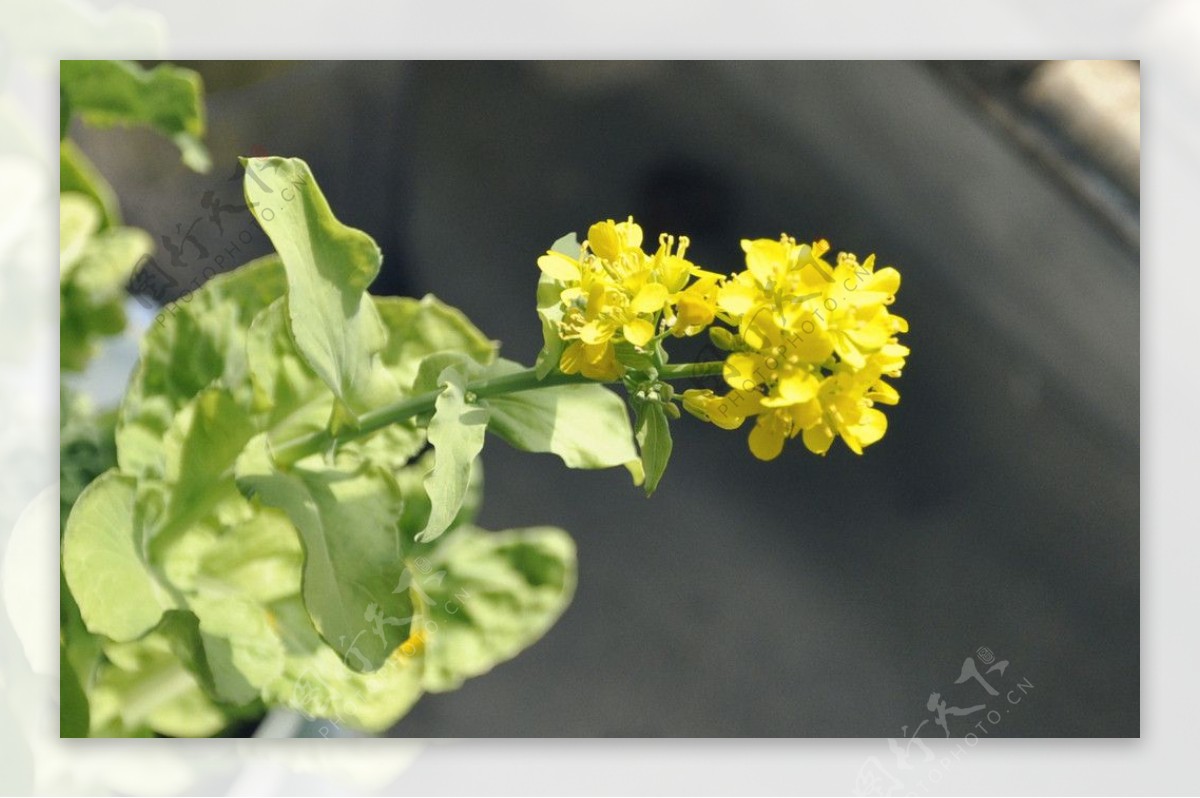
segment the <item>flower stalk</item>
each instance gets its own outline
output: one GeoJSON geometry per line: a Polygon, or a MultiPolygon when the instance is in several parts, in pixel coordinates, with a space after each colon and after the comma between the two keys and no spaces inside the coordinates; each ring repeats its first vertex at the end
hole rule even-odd
{"type": "MultiPolygon", "coordinates": [[[[365,437],[396,423],[401,423],[433,411],[440,389],[412,396],[363,414],[354,427],[344,429],[335,437],[325,430],[287,441],[274,449],[274,460],[281,467],[287,467],[306,457],[326,450],[336,442],[344,442],[365,437]]],[[[570,374],[556,371],[539,380],[534,368],[519,372],[475,381],[466,385],[466,391],[479,398],[483,398],[564,385],[603,382],[617,382],[621,380],[596,380],[579,373],[570,374]]],[[[723,360],[682,364],[667,364],[658,369],[658,379],[665,381],[689,379],[720,375],[724,365],[723,360]]]]}

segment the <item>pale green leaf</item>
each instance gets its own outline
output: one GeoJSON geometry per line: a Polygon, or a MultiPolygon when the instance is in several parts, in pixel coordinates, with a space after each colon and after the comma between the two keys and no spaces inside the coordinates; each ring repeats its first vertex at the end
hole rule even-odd
{"type": "Polygon", "coordinates": [[[60,363],[64,370],[81,371],[96,350],[99,338],[118,334],[125,326],[124,300],[126,296],[125,286],[140,260],[152,250],[152,242],[145,232],[131,228],[109,227],[95,234],[95,205],[90,212],[82,210],[84,204],[92,202],[80,194],[71,193],[64,196],[61,208],[60,244],[65,246],[60,255],[60,363]]]}
{"type": "Polygon", "coordinates": [[[217,380],[243,404],[250,405],[252,393],[246,363],[247,332],[255,316],[284,293],[286,285],[282,266],[276,256],[269,256],[212,279],[183,300],[164,308],[141,340],[141,357],[122,401],[117,432],[120,469],[135,476],[161,479],[165,471],[164,439],[176,413],[217,380]]]}
{"type": "Polygon", "coordinates": [[[263,697],[268,703],[288,707],[308,717],[329,719],[340,725],[375,733],[384,731],[410,710],[421,694],[421,647],[408,642],[402,643],[377,671],[361,673],[348,667],[335,651],[323,644],[299,600],[294,598],[272,604],[270,610],[286,648],[283,674],[264,688],[263,697]]]}
{"type": "Polygon", "coordinates": [[[70,140],[65,140],[60,143],[60,192],[71,192],[83,194],[95,202],[101,212],[101,227],[121,225],[121,216],[116,196],[111,186],[86,156],[70,140]]]}
{"type": "Polygon", "coordinates": [[[208,171],[211,160],[201,141],[205,131],[202,81],[195,71],[163,63],[148,70],[128,61],[100,61],[64,60],[59,63],[62,100],[73,114],[77,114],[87,123],[101,127],[120,125],[148,125],[171,139],[180,150],[183,162],[194,171],[208,171]]]}
{"type": "Polygon", "coordinates": [[[432,692],[456,689],[464,679],[484,673],[537,641],[555,622],[572,599],[576,581],[576,555],[573,540],[561,529],[541,527],[492,533],[463,526],[446,538],[427,562],[418,562],[412,589],[423,597],[425,619],[421,629],[425,647],[424,686],[432,692]]]}
{"type": "Polygon", "coordinates": [[[259,698],[261,688],[283,673],[283,647],[263,604],[300,592],[301,547],[294,529],[282,512],[262,507],[260,511],[243,521],[214,530],[208,523],[194,526],[159,553],[162,570],[180,591],[190,612],[169,611],[158,629],[173,641],[175,652],[211,696],[225,704],[245,705],[259,698]]]}
{"type": "Polygon", "coordinates": [[[235,525],[215,540],[203,553],[199,561],[199,588],[238,593],[263,605],[300,592],[303,551],[296,530],[283,512],[261,506],[252,517],[235,525]]]}
{"type": "MultiPolygon", "coordinates": [[[[211,682],[215,688],[231,676],[240,677],[270,704],[289,707],[310,717],[322,717],[350,727],[379,732],[396,721],[419,696],[420,678],[419,648],[406,641],[373,673],[357,673],[318,635],[300,598],[301,545],[295,529],[282,513],[264,506],[257,515],[211,540],[202,555],[189,604],[199,618],[201,660],[191,669],[196,673],[212,672],[211,682]]],[[[357,647],[344,655],[357,665],[361,651],[357,647]]],[[[229,682],[222,689],[230,695],[229,682]]]]}
{"type": "MultiPolygon", "coordinates": [[[[403,508],[399,525],[405,545],[411,548],[409,557],[428,552],[437,543],[423,543],[416,541],[416,535],[428,525],[431,508],[430,501],[424,486],[424,480],[432,469],[436,453],[431,449],[414,461],[394,472],[403,500],[403,508]]],[[[483,472],[482,459],[477,457],[473,462],[466,493],[459,511],[450,524],[448,531],[462,524],[471,523],[477,514],[483,498],[483,472]]]]}
{"type": "Polygon", "coordinates": [[[105,639],[88,631],[60,568],[59,578],[60,602],[60,633],[63,653],[84,688],[91,684],[94,674],[103,661],[102,647],[105,639]]]}
{"type": "Polygon", "coordinates": [[[149,235],[142,230],[126,227],[109,227],[86,242],[79,255],[72,264],[66,277],[72,288],[85,294],[93,304],[99,304],[114,298],[124,298],[125,288],[140,261],[153,251],[153,243],[149,235]]]}
{"type": "MultiPolygon", "coordinates": [[[[233,478],[233,467],[245,445],[256,433],[256,427],[247,411],[224,388],[211,388],[201,393],[177,414],[164,439],[165,461],[165,480],[170,487],[166,500],[165,513],[158,523],[177,534],[206,516],[224,502],[241,499],[233,478]]],[[[170,544],[169,540],[152,539],[152,546],[170,544]]],[[[155,535],[170,537],[165,531],[156,530],[155,535]]]]}
{"type": "Polygon", "coordinates": [[[76,192],[63,192],[60,197],[60,280],[65,278],[84,251],[85,245],[99,229],[102,219],[100,210],[94,201],[86,195],[76,192]]]}
{"type": "Polygon", "coordinates": [[[118,334],[126,327],[126,318],[122,301],[115,297],[106,301],[96,302],[85,294],[75,290],[69,283],[63,285],[60,295],[60,368],[64,371],[83,371],[89,361],[97,352],[100,339],[118,334]]]}
{"type": "MultiPolygon", "coordinates": [[[[328,388],[305,363],[296,349],[287,326],[285,299],[279,299],[265,310],[252,323],[247,340],[247,357],[254,390],[254,405],[261,409],[258,418],[261,427],[268,432],[272,444],[276,445],[322,430],[331,416],[334,398],[328,388]]],[[[349,444],[377,464],[394,470],[403,466],[424,447],[425,439],[424,429],[404,422],[388,426],[368,438],[349,444]]]]}
{"type": "Polygon", "coordinates": [[[140,548],[142,541],[141,520],[135,512],[135,485],[132,479],[110,470],[92,483],[79,497],[67,521],[63,543],[63,568],[66,579],[88,630],[118,641],[133,640],[154,627],[174,602],[147,567],[140,548]]]}
{"type": "Polygon", "coordinates": [[[323,429],[332,411],[334,397],[327,387],[306,364],[295,348],[287,323],[286,297],[280,297],[254,318],[247,333],[246,352],[249,377],[253,390],[253,403],[260,416],[264,428],[270,431],[272,443],[279,443],[323,429]]]}
{"type": "MultiPolygon", "coordinates": [[[[623,399],[600,384],[574,384],[536,389],[492,396],[485,400],[490,412],[489,428],[518,449],[534,452],[553,452],[570,468],[605,468],[624,464],[638,456],[633,444],[633,432],[623,399]]],[[[484,377],[497,377],[525,370],[519,364],[502,359],[482,373],[484,377]]]]}
{"type": "Polygon", "coordinates": [[[287,306],[292,337],[305,360],[325,382],[346,409],[358,413],[395,398],[399,390],[390,374],[381,364],[380,353],[386,342],[386,333],[374,302],[365,292],[377,274],[382,260],[379,248],[368,234],[338,222],[305,161],[275,157],[245,159],[245,195],[252,212],[274,245],[286,269],[288,284],[287,306]]]}
{"type": "Polygon", "coordinates": [[[210,682],[209,689],[219,699],[240,705],[259,698],[261,689],[282,674],[284,665],[284,648],[262,606],[245,596],[234,592],[208,589],[188,598],[188,604],[198,621],[197,632],[210,682]]]}
{"type": "Polygon", "coordinates": [[[452,369],[468,382],[482,371],[480,365],[468,357],[465,353],[453,351],[441,351],[425,356],[418,365],[416,376],[412,386],[412,394],[419,395],[440,390],[443,383],[442,376],[447,369],[452,369]]]}
{"type": "Polygon", "coordinates": [[[156,632],[134,642],[107,645],[104,651],[110,663],[100,670],[89,696],[91,705],[91,737],[146,736],[150,732],[177,737],[207,737],[219,733],[234,717],[205,694],[197,677],[177,655],[173,643],[167,634],[156,632]]]}
{"type": "Polygon", "coordinates": [[[393,375],[401,389],[410,389],[416,378],[418,365],[424,357],[432,353],[450,351],[458,352],[481,364],[488,364],[494,359],[497,343],[490,340],[471,323],[462,312],[443,303],[430,294],[419,300],[405,297],[373,297],[387,331],[387,342],[381,354],[384,364],[393,375]]]}
{"type": "Polygon", "coordinates": [[[450,527],[460,512],[468,493],[473,462],[483,447],[488,420],[488,409],[467,402],[465,388],[465,378],[453,365],[442,370],[439,381],[443,389],[436,399],[434,416],[430,422],[427,434],[435,453],[434,467],[424,481],[431,508],[428,522],[416,539],[422,543],[434,540],[450,527]]]}
{"type": "Polygon", "coordinates": [[[60,386],[60,532],[65,523],[69,511],[84,488],[107,470],[116,466],[116,454],[114,434],[115,412],[98,413],[87,395],[71,391],[67,386],[60,386]]]}
{"type": "MultiPolygon", "coordinates": [[[[564,346],[558,327],[563,315],[560,300],[562,285],[545,273],[541,273],[537,286],[536,296],[538,313],[542,326],[544,344],[536,359],[535,368],[538,379],[544,379],[547,374],[558,368],[564,346]]],[[[570,233],[561,237],[553,244],[551,251],[562,253],[573,259],[580,258],[581,246],[575,233],[570,233]]]]}
{"type": "Polygon", "coordinates": [[[206,636],[201,632],[197,616],[191,610],[169,610],[149,638],[163,637],[169,642],[173,653],[208,697],[224,706],[244,706],[258,699],[258,692],[232,663],[230,648],[225,640],[206,636]]]}
{"type": "Polygon", "coordinates": [[[638,411],[638,428],[637,437],[641,452],[641,459],[644,475],[643,486],[647,496],[651,495],[656,489],[666,469],[672,450],[672,440],[668,421],[663,405],[656,401],[642,403],[638,411]]]}
{"type": "Polygon", "coordinates": [[[393,592],[404,571],[403,551],[397,525],[402,503],[397,484],[388,472],[368,463],[354,463],[348,453],[335,464],[325,464],[319,456],[303,460],[287,473],[276,469],[263,434],[251,440],[237,465],[238,486],[264,504],[284,510],[298,531],[305,549],[302,590],[305,605],[321,637],[342,656],[352,669],[367,671],[378,669],[394,649],[408,637],[412,613],[411,601],[404,592],[393,592]]]}

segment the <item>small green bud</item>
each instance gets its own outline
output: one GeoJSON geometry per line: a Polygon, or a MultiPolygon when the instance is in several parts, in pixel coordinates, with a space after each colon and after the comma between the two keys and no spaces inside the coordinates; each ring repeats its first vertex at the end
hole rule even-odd
{"type": "Polygon", "coordinates": [[[722,327],[713,326],[708,329],[711,342],[718,348],[724,351],[729,351],[733,350],[736,344],[735,338],[730,331],[722,327]]]}

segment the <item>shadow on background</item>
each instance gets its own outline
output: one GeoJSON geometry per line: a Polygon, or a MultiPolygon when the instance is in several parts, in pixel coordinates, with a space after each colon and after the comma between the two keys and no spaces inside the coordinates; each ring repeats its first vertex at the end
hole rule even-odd
{"type": "MultiPolygon", "coordinates": [[[[740,237],[827,237],[835,246],[899,266],[905,279],[895,310],[911,321],[911,357],[886,439],[858,459],[840,445],[823,460],[794,442],[775,463],[754,461],[744,439],[686,417],[676,425],[674,458],[660,492],[647,501],[623,472],[570,472],[552,457],[520,454],[494,438],[483,455],[488,486],[481,523],[488,528],[552,523],[568,529],[579,543],[580,586],[573,606],[543,642],[453,694],[426,697],[392,732],[399,736],[864,736],[941,735],[926,704],[932,692],[962,708],[983,703],[1004,714],[993,724],[981,712],[949,721],[956,738],[982,722],[990,736],[1135,736],[1139,733],[1138,256],[933,70],[911,63],[199,63],[208,78],[213,175],[185,175],[169,145],[131,131],[80,136],[118,188],[129,222],[177,241],[208,199],[240,204],[237,154],[291,154],[307,159],[341,219],[374,235],[386,255],[375,293],[435,294],[462,309],[514,359],[531,363],[541,341],[533,304],[537,256],[562,234],[603,218],[636,215],[652,241],[660,230],[690,235],[694,260],[722,273],[741,268],[740,237]],[[973,679],[955,685],[965,660],[982,646],[1010,665],[986,677],[1000,695],[989,697],[973,679]]],[[[231,268],[266,250],[266,241],[243,211],[193,230],[208,258],[194,257],[176,276],[184,287],[209,267],[231,268]]],[[[707,356],[700,341],[683,341],[676,359],[707,356]]]]}

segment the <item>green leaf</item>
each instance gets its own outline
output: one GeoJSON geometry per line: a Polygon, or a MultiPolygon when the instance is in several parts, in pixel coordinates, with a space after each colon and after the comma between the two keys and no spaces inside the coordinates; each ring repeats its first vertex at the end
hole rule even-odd
{"type": "Polygon", "coordinates": [[[285,646],[284,672],[264,688],[263,697],[269,704],[286,706],[310,718],[327,718],[343,725],[374,733],[383,732],[408,711],[421,695],[422,663],[419,646],[404,642],[377,671],[363,674],[347,667],[343,659],[322,642],[299,600],[292,597],[272,604],[270,610],[285,646]]]}
{"type": "Polygon", "coordinates": [[[90,685],[97,669],[103,662],[103,638],[88,631],[60,568],[59,580],[60,584],[60,632],[63,655],[74,672],[81,686],[85,688],[90,685]]]}
{"type": "Polygon", "coordinates": [[[140,359],[121,404],[117,434],[118,456],[122,471],[139,477],[162,478],[166,467],[164,440],[176,414],[217,380],[243,404],[250,406],[252,389],[247,371],[247,332],[255,316],[283,294],[286,286],[282,265],[276,256],[268,256],[216,277],[185,298],[164,308],[142,339],[140,359]]]}
{"type": "Polygon", "coordinates": [[[417,374],[412,387],[412,393],[418,395],[440,390],[443,384],[442,375],[448,369],[453,369],[465,380],[471,380],[482,372],[482,368],[464,353],[453,351],[434,352],[423,358],[418,365],[417,374]]]}
{"type": "Polygon", "coordinates": [[[300,353],[345,407],[357,414],[396,397],[396,382],[381,364],[380,353],[388,339],[377,308],[365,291],[377,274],[382,260],[379,248],[369,235],[338,222],[304,160],[273,157],[243,159],[246,172],[244,184],[247,204],[278,252],[286,270],[288,283],[287,307],[292,336],[300,353]]]}
{"type": "MultiPolygon", "coordinates": [[[[538,378],[543,379],[559,365],[564,345],[557,328],[563,317],[560,299],[562,285],[544,273],[540,274],[536,295],[538,314],[542,324],[544,344],[536,359],[535,367],[538,378]]],[[[551,251],[560,252],[575,260],[580,256],[581,246],[575,233],[569,233],[559,238],[551,247],[551,251]]]]}
{"type": "Polygon", "coordinates": [[[125,286],[137,265],[153,248],[150,237],[142,231],[131,228],[109,227],[97,232],[100,220],[95,203],[83,194],[71,192],[63,195],[60,201],[60,362],[64,370],[82,370],[97,348],[96,343],[99,338],[119,333],[125,326],[124,301],[126,295],[125,286]]]}
{"type": "Polygon", "coordinates": [[[194,171],[204,172],[210,168],[211,160],[201,141],[205,131],[202,81],[196,72],[168,64],[161,64],[149,70],[127,61],[102,61],[62,60],[60,64],[60,90],[64,104],[87,123],[100,127],[119,125],[148,125],[170,138],[180,150],[183,162],[194,171]]]}
{"type": "Polygon", "coordinates": [[[189,598],[188,603],[197,623],[188,642],[196,658],[189,662],[191,671],[201,677],[202,686],[216,699],[236,705],[247,705],[258,699],[263,686],[279,676],[283,670],[284,649],[261,605],[242,595],[232,592],[207,589],[189,598]]]}
{"type": "Polygon", "coordinates": [[[208,637],[201,631],[198,617],[192,611],[170,610],[152,634],[166,639],[170,644],[172,651],[207,696],[223,706],[245,706],[258,699],[258,692],[232,664],[230,648],[224,639],[208,637]]]}
{"type": "Polygon", "coordinates": [[[258,431],[246,410],[223,388],[211,388],[201,393],[178,413],[165,437],[165,480],[170,487],[166,495],[165,514],[159,519],[151,539],[152,548],[170,543],[170,536],[162,526],[177,535],[202,519],[224,502],[241,499],[233,478],[233,467],[245,445],[258,431]]]}
{"type": "Polygon", "coordinates": [[[218,733],[236,717],[208,697],[196,677],[176,654],[174,645],[168,635],[155,632],[135,642],[107,645],[104,650],[110,664],[102,668],[90,692],[92,731],[93,737],[148,736],[152,732],[175,737],[206,737],[218,733]]]}
{"type": "Polygon", "coordinates": [[[114,298],[124,299],[126,285],[140,261],[153,251],[153,242],[148,234],[135,228],[123,227],[110,227],[91,238],[71,265],[65,277],[73,289],[84,293],[92,304],[100,304],[114,298]]]}
{"type": "Polygon", "coordinates": [[[101,211],[102,221],[101,228],[121,225],[121,216],[117,199],[112,187],[91,162],[70,140],[65,140],[60,143],[60,191],[64,193],[70,192],[82,194],[94,201],[101,211]]]}
{"type": "Polygon", "coordinates": [[[355,462],[347,453],[336,464],[325,464],[318,456],[301,461],[289,472],[279,471],[273,463],[264,434],[253,439],[237,463],[238,486],[263,503],[285,511],[300,534],[305,552],[302,589],[305,606],[322,638],[341,655],[350,667],[364,672],[378,669],[397,646],[408,637],[412,614],[411,600],[406,594],[392,592],[404,573],[403,551],[397,525],[401,507],[400,491],[390,474],[374,465],[355,462]]]}
{"type": "Polygon", "coordinates": [[[282,512],[263,507],[259,512],[243,521],[214,530],[207,524],[194,526],[158,554],[162,569],[183,595],[183,601],[190,611],[167,611],[157,630],[171,640],[174,651],[210,697],[227,706],[245,707],[259,699],[261,688],[279,676],[283,669],[283,646],[264,607],[264,603],[300,593],[301,547],[294,528],[282,512]]]}
{"type": "Polygon", "coordinates": [[[79,677],[68,658],[66,647],[64,643],[60,648],[60,714],[59,736],[63,738],[79,738],[88,736],[89,722],[89,712],[88,701],[79,677]]]}
{"type": "Polygon", "coordinates": [[[222,593],[236,593],[264,605],[283,598],[300,593],[303,550],[296,530],[283,512],[261,506],[253,516],[234,525],[218,538],[202,554],[198,562],[199,588],[212,587],[222,593]]]}
{"type": "MultiPolygon", "coordinates": [[[[379,732],[407,711],[420,693],[420,663],[411,660],[420,650],[404,641],[379,669],[368,674],[355,671],[318,635],[299,595],[301,587],[302,548],[295,529],[283,513],[263,506],[258,514],[205,542],[197,558],[197,572],[189,585],[189,606],[200,620],[193,637],[174,649],[207,689],[228,699],[254,694],[270,704],[289,707],[310,717],[330,718],[341,724],[379,732]],[[241,682],[244,692],[231,689],[241,682]]],[[[357,663],[362,646],[348,652],[350,662],[357,663]]]]}
{"type": "Polygon", "coordinates": [[[60,279],[66,276],[81,256],[87,243],[101,227],[101,213],[96,203],[86,195],[76,192],[63,192],[60,197],[60,279]]]}
{"type": "MultiPolygon", "coordinates": [[[[606,468],[623,464],[638,457],[633,444],[633,432],[623,399],[600,384],[574,384],[537,389],[487,397],[485,401],[490,410],[489,428],[518,449],[534,452],[553,452],[570,468],[606,468]]],[[[494,377],[525,370],[520,364],[501,359],[483,373],[483,377],[494,377]]]]}
{"type": "MultiPolygon", "coordinates": [[[[267,431],[273,446],[324,430],[333,411],[335,397],[301,358],[287,328],[285,300],[279,299],[260,314],[251,325],[247,340],[247,354],[256,407],[264,409],[256,416],[261,428],[267,431]]],[[[378,465],[394,470],[403,467],[425,446],[425,430],[407,422],[388,426],[365,439],[338,445],[347,446],[378,465]]]]}
{"type": "Polygon", "coordinates": [[[464,526],[448,536],[428,562],[418,560],[412,590],[422,596],[425,612],[422,630],[425,649],[424,686],[435,693],[458,688],[463,680],[486,672],[536,642],[555,622],[572,599],[576,581],[576,559],[574,541],[561,529],[541,527],[492,533],[464,526]]]}
{"type": "Polygon", "coordinates": [[[265,508],[211,540],[197,558],[197,574],[187,601],[198,622],[186,643],[207,690],[218,698],[242,705],[260,697],[261,690],[283,674],[285,649],[266,604],[301,593],[302,548],[295,529],[282,512],[265,508]]]}
{"type": "Polygon", "coordinates": [[[63,568],[66,579],[88,630],[118,641],[133,640],[157,625],[164,611],[176,605],[147,568],[141,554],[141,520],[135,512],[135,485],[132,479],[109,470],[80,494],[67,522],[63,542],[63,568]]]}
{"type": "Polygon", "coordinates": [[[97,413],[86,395],[73,392],[63,385],[60,389],[60,533],[64,526],[69,512],[83,489],[103,473],[117,464],[114,434],[115,416],[113,412],[97,413]]]}
{"type": "Polygon", "coordinates": [[[488,338],[472,324],[462,312],[443,303],[430,294],[419,300],[405,297],[372,297],[387,330],[387,342],[381,353],[383,362],[401,388],[413,393],[423,392],[413,388],[419,363],[428,355],[438,352],[458,352],[481,364],[491,363],[494,358],[498,344],[488,338]]]}
{"type": "MultiPolygon", "coordinates": [[[[432,469],[436,453],[431,449],[415,461],[394,472],[404,502],[399,525],[405,544],[410,547],[409,558],[426,554],[435,546],[437,542],[425,543],[416,541],[416,535],[427,526],[432,508],[424,486],[424,480],[432,469]]],[[[477,514],[483,498],[483,470],[481,457],[473,461],[466,493],[461,507],[446,531],[452,530],[463,524],[471,523],[477,514]]]]}
{"type": "Polygon", "coordinates": [[[247,367],[253,395],[252,402],[260,417],[263,427],[270,430],[272,443],[278,443],[323,429],[332,411],[333,397],[330,391],[299,356],[287,325],[286,297],[279,297],[253,319],[247,332],[246,345],[247,367]]]}
{"type": "Polygon", "coordinates": [[[466,379],[455,366],[449,366],[440,373],[439,384],[444,387],[435,404],[435,411],[426,433],[435,453],[434,468],[423,481],[432,508],[425,528],[415,537],[420,543],[434,540],[449,528],[459,514],[468,493],[473,463],[482,449],[488,422],[488,409],[467,402],[465,389],[466,379]]]}
{"type": "Polygon", "coordinates": [[[638,428],[637,437],[641,452],[641,460],[644,472],[644,488],[647,496],[653,495],[666,469],[672,449],[672,440],[668,420],[663,405],[655,400],[642,403],[638,410],[638,428]]]}

